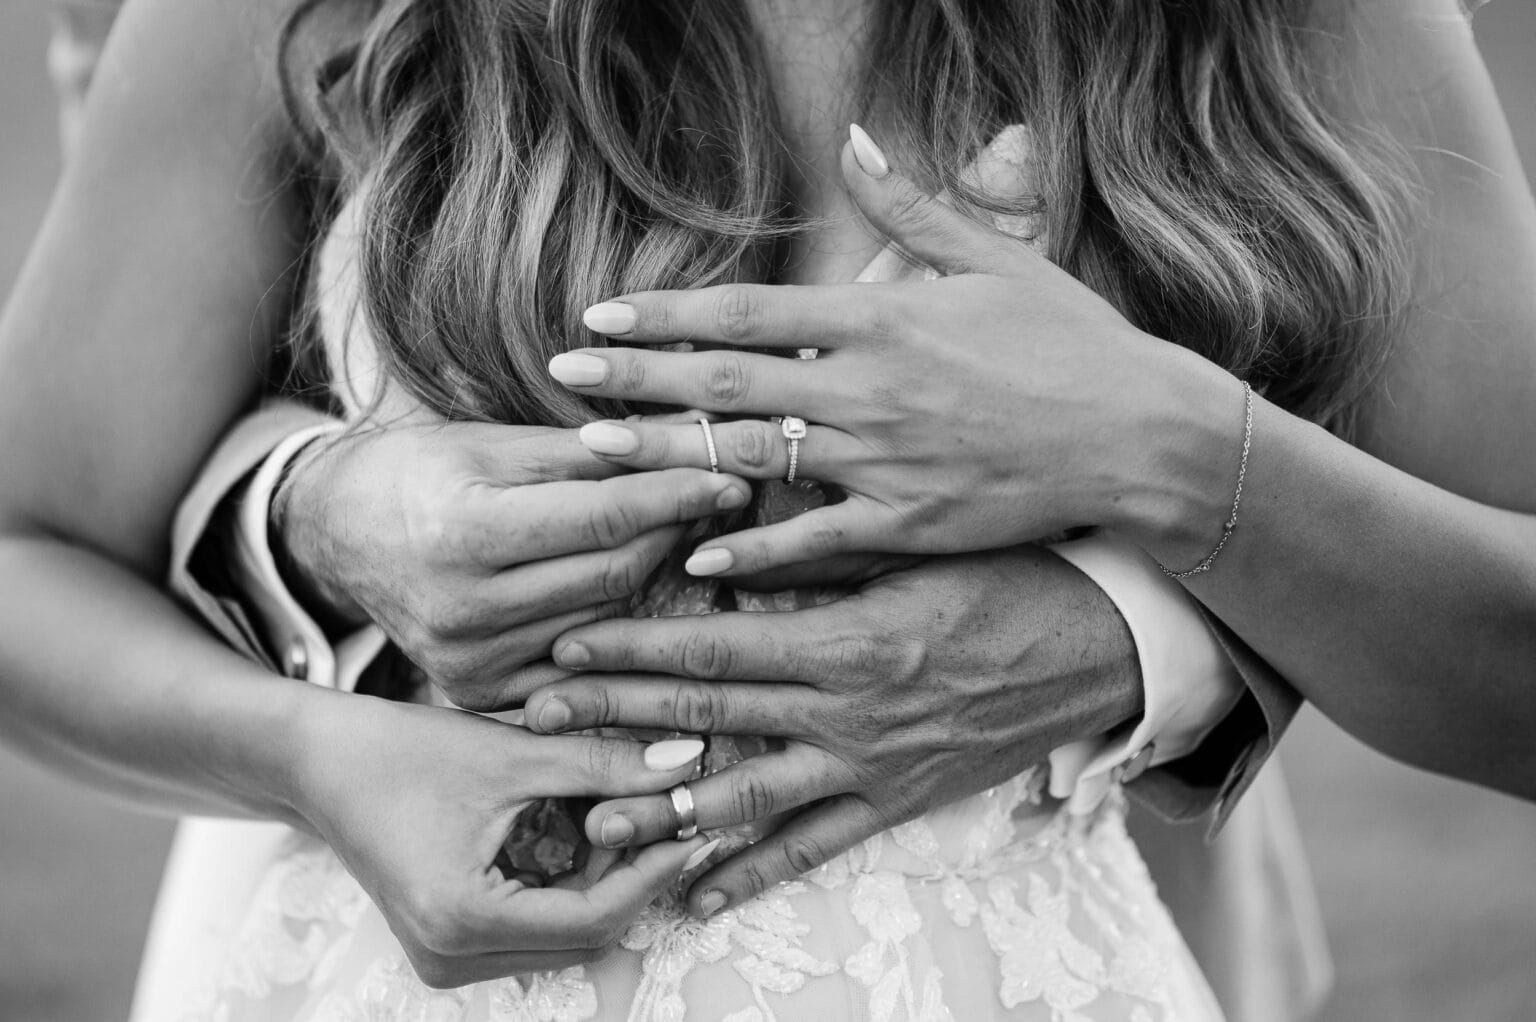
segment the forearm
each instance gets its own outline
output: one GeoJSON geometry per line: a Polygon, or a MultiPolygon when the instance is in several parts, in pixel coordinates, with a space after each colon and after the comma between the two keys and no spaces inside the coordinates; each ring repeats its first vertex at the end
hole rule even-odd
{"type": "Polygon", "coordinates": [[[316,695],[303,685],[270,675],[219,645],[151,585],[101,557],[54,538],[11,532],[0,539],[0,735],[36,760],[109,793],[155,811],[274,818],[298,822],[293,806],[297,719],[302,706],[316,695]]]}
{"type": "MultiPolygon", "coordinates": [[[[1536,793],[1536,749],[1528,739],[1536,725],[1536,700],[1525,691],[1536,656],[1536,518],[1478,503],[1407,474],[1256,398],[1253,443],[1236,530],[1210,571],[1186,580],[1190,590],[1336,722],[1380,750],[1418,765],[1529,796],[1536,793]]],[[[1144,536],[1144,546],[1164,563],[1179,569],[1194,563],[1213,545],[1230,510],[1231,493],[1202,480],[1205,504],[1192,500],[1177,517],[1144,536]],[[1186,526],[1205,521],[1204,550],[1186,526]]],[[[1212,428],[1196,446],[1208,464],[1236,466],[1241,423],[1227,406],[1237,387],[1228,379],[1226,391],[1212,393],[1212,428]]]]}

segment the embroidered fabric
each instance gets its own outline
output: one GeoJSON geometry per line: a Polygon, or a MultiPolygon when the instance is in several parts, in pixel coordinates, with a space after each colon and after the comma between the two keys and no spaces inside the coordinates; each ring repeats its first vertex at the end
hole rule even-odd
{"type": "MultiPolygon", "coordinates": [[[[183,1017],[216,1022],[679,1022],[798,1022],[803,1019],[867,1019],[873,1022],[986,1022],[990,1020],[1049,1020],[1053,1022],[1203,1022],[1222,1018],[1208,987],[1162,905],[1123,824],[1124,804],[1117,788],[1094,812],[1076,816],[1045,795],[1046,769],[1039,765],[998,786],[876,836],[807,875],[703,921],[683,913],[680,887],[644,911],[610,954],[592,966],[441,991],[420,984],[376,908],[327,846],[293,833],[274,847],[221,959],[183,1017]]],[[[388,416],[412,412],[381,376],[352,309],[357,295],[348,225],[353,199],[320,254],[320,319],[338,391],[356,415],[368,406],[388,416]],[[354,385],[370,379],[384,391],[358,401],[354,385]]],[[[710,613],[724,600],[742,609],[770,612],[836,599],[835,591],[802,591],[759,597],[725,593],[714,583],[690,578],[674,562],[663,568],[633,609],[640,616],[710,613]]],[[[524,813],[508,843],[515,864],[550,871],[567,862],[579,835],[558,803],[544,801],[524,813]]],[[[990,188],[1019,195],[1028,139],[1017,129],[1005,132],[975,166],[990,188]]],[[[800,513],[824,499],[815,484],[765,485],[751,514],[761,522],[800,513]]],[[[762,738],[713,739],[705,765],[716,770],[765,748],[762,738]]],[[[902,262],[893,248],[864,274],[886,280],[925,270],[902,262]]],[[[726,831],[718,858],[762,836],[764,823],[726,831]]],[[[1029,217],[999,224],[1031,239],[1029,217]]]]}
{"type": "Polygon", "coordinates": [[[876,1022],[966,1022],[970,1020],[1049,1020],[1053,1022],[1216,1020],[1221,1015],[1161,904],[1123,827],[1123,804],[1117,794],[1089,818],[1047,808],[1041,771],[1034,769],[1005,784],[872,838],[810,874],[703,921],[684,914],[678,892],[648,907],[609,956],[594,966],[497,981],[451,991],[432,990],[418,981],[377,911],[328,847],[296,833],[275,854],[221,968],[184,1019],[235,1022],[586,1022],[590,1020],[776,1022],[804,1019],[866,1019],[876,1022]]]}

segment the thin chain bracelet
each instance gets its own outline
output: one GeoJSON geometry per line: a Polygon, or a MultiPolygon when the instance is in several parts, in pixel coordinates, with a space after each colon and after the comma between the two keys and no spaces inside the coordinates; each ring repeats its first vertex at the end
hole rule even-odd
{"type": "Polygon", "coordinates": [[[1166,576],[1178,580],[1183,580],[1208,571],[1228,542],[1236,526],[1251,446],[1253,418],[1253,392],[1250,382],[1244,381],[1245,424],[1239,471],[1231,514],[1224,526],[1220,539],[1212,551],[1194,567],[1185,571],[1176,572],[1159,563],[1159,567],[1166,576]]]}

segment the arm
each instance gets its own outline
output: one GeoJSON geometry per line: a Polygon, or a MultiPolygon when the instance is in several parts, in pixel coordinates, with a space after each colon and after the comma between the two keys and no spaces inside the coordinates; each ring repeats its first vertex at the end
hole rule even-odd
{"type": "MultiPolygon", "coordinates": [[[[270,814],[280,808],[249,779],[265,776],[236,726],[256,694],[236,695],[217,682],[192,692],[197,678],[239,676],[245,665],[199,636],[154,590],[174,502],[224,422],[255,390],[269,339],[285,314],[300,211],[281,181],[283,146],[273,87],[251,58],[251,43],[277,11],[252,14],[239,5],[148,3],[126,14],[103,60],[80,147],[71,161],[0,326],[0,476],[0,560],[5,564],[0,648],[10,703],[5,729],[40,756],[111,790],[172,809],[270,814]],[[147,692],[124,687],[101,670],[109,662],[148,678],[147,692]],[[181,729],[200,717],[230,728],[199,738],[181,729]],[[262,201],[229,202],[230,187],[245,179],[262,201]],[[208,90],[194,96],[181,75],[205,82],[208,90]],[[188,707],[185,719],[163,712],[166,705],[188,707]],[[219,244],[224,237],[250,238],[248,246],[219,244]],[[229,718],[209,710],[228,697],[229,718]],[[208,741],[208,757],[189,753],[208,741]]],[[[255,719],[289,709],[276,692],[255,719]]]]}
{"type": "MultiPolygon", "coordinates": [[[[1191,589],[1335,721],[1379,749],[1405,761],[1536,798],[1536,762],[1529,737],[1536,715],[1527,680],[1536,657],[1536,299],[1536,208],[1469,30],[1451,3],[1366,3],[1350,55],[1353,67],[1380,69],[1374,102],[1387,126],[1410,150],[1424,180],[1422,207],[1416,214],[1415,302],[1366,409],[1358,451],[1260,402],[1255,412],[1255,451],[1240,527],[1217,569],[1190,581],[1191,589]]],[[[1148,549],[1174,563],[1191,548],[1157,526],[1143,534],[1148,549]]]]}
{"type": "Polygon", "coordinates": [[[272,46],[285,6],[202,0],[144,0],[129,5],[109,44],[86,110],[83,135],[0,326],[0,726],[6,739],[48,765],[153,809],[278,818],[319,834],[333,846],[381,908],[414,965],[432,982],[455,983],[587,960],[677,874],[698,843],[658,843],[633,861],[572,880],[586,890],[527,890],[492,867],[493,855],[530,798],[612,790],[657,791],[682,778],[692,766],[675,746],[647,758],[636,743],[579,739],[550,742],[517,728],[454,712],[339,694],[277,678],[222,647],[157,591],[175,502],[222,428],[256,390],[271,341],[284,317],[305,215],[288,185],[287,125],[272,77],[272,46]]]}

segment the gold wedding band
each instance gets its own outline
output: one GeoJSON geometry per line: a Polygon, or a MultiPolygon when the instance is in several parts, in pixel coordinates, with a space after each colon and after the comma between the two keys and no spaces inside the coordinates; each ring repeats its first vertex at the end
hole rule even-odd
{"type": "Polygon", "coordinates": [[[719,473],[719,466],[715,441],[712,434],[711,422],[706,418],[702,417],[697,420],[702,429],[707,448],[710,470],[715,473],[719,473]]]}
{"type": "Polygon", "coordinates": [[[691,790],[687,782],[683,782],[670,789],[669,794],[679,822],[675,840],[682,841],[689,840],[698,833],[697,820],[694,801],[691,790]]]}

